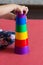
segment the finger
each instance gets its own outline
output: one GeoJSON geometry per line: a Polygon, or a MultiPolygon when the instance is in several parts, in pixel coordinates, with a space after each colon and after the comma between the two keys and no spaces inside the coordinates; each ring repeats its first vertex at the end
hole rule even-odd
{"type": "Polygon", "coordinates": [[[25,15],[26,14],[28,13],[28,7],[24,7],[23,11],[25,15]]]}
{"type": "Polygon", "coordinates": [[[28,11],[28,7],[26,7],[26,14],[27,14],[29,10],[28,11]]]}

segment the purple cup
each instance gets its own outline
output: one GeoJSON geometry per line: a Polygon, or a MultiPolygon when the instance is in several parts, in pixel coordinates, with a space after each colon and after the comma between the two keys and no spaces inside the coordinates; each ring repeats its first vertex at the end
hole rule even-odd
{"type": "Polygon", "coordinates": [[[25,54],[29,52],[29,47],[27,46],[20,48],[22,47],[16,47],[15,45],[15,53],[20,54],[25,54]]]}

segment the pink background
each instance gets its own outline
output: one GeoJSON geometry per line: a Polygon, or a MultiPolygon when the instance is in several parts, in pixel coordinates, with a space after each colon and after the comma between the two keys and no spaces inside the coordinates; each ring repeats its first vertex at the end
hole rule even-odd
{"type": "MultiPolygon", "coordinates": [[[[14,53],[14,44],[8,47],[4,50],[0,51],[0,65],[43,65],[43,20],[28,20],[27,23],[28,32],[29,36],[29,43],[30,49],[30,53],[25,55],[19,55],[14,53]]],[[[15,29],[15,23],[17,23],[13,21],[15,20],[8,20],[0,19],[0,28],[5,29],[3,30],[7,30],[14,31],[15,29]]]]}

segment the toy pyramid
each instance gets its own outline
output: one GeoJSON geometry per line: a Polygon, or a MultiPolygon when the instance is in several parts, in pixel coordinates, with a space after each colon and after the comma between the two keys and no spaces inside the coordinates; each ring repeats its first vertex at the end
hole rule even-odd
{"type": "Polygon", "coordinates": [[[16,37],[15,42],[15,53],[20,54],[25,54],[29,52],[28,40],[28,36],[26,23],[26,15],[22,14],[18,14],[20,15],[17,15],[16,20],[16,30],[15,39],[16,37]]]}

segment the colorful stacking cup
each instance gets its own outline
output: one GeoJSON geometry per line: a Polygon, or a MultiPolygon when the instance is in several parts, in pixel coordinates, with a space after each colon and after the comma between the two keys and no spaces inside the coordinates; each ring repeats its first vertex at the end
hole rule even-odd
{"type": "Polygon", "coordinates": [[[15,42],[15,46],[20,47],[28,46],[28,39],[24,40],[17,40],[16,38],[15,42]]]}
{"type": "Polygon", "coordinates": [[[16,25],[16,32],[26,32],[27,31],[27,27],[25,23],[24,25],[16,25]]]}
{"type": "Polygon", "coordinates": [[[16,32],[16,39],[19,40],[24,40],[28,38],[28,36],[27,32],[23,32],[23,33],[16,32]]]}
{"type": "Polygon", "coordinates": [[[22,14],[20,16],[19,14],[16,18],[16,25],[22,25],[26,24],[26,16],[22,14]]]}
{"type": "Polygon", "coordinates": [[[29,47],[27,46],[25,46],[21,48],[22,47],[16,47],[15,45],[15,53],[20,54],[24,54],[28,53],[29,49],[29,47]]]}

